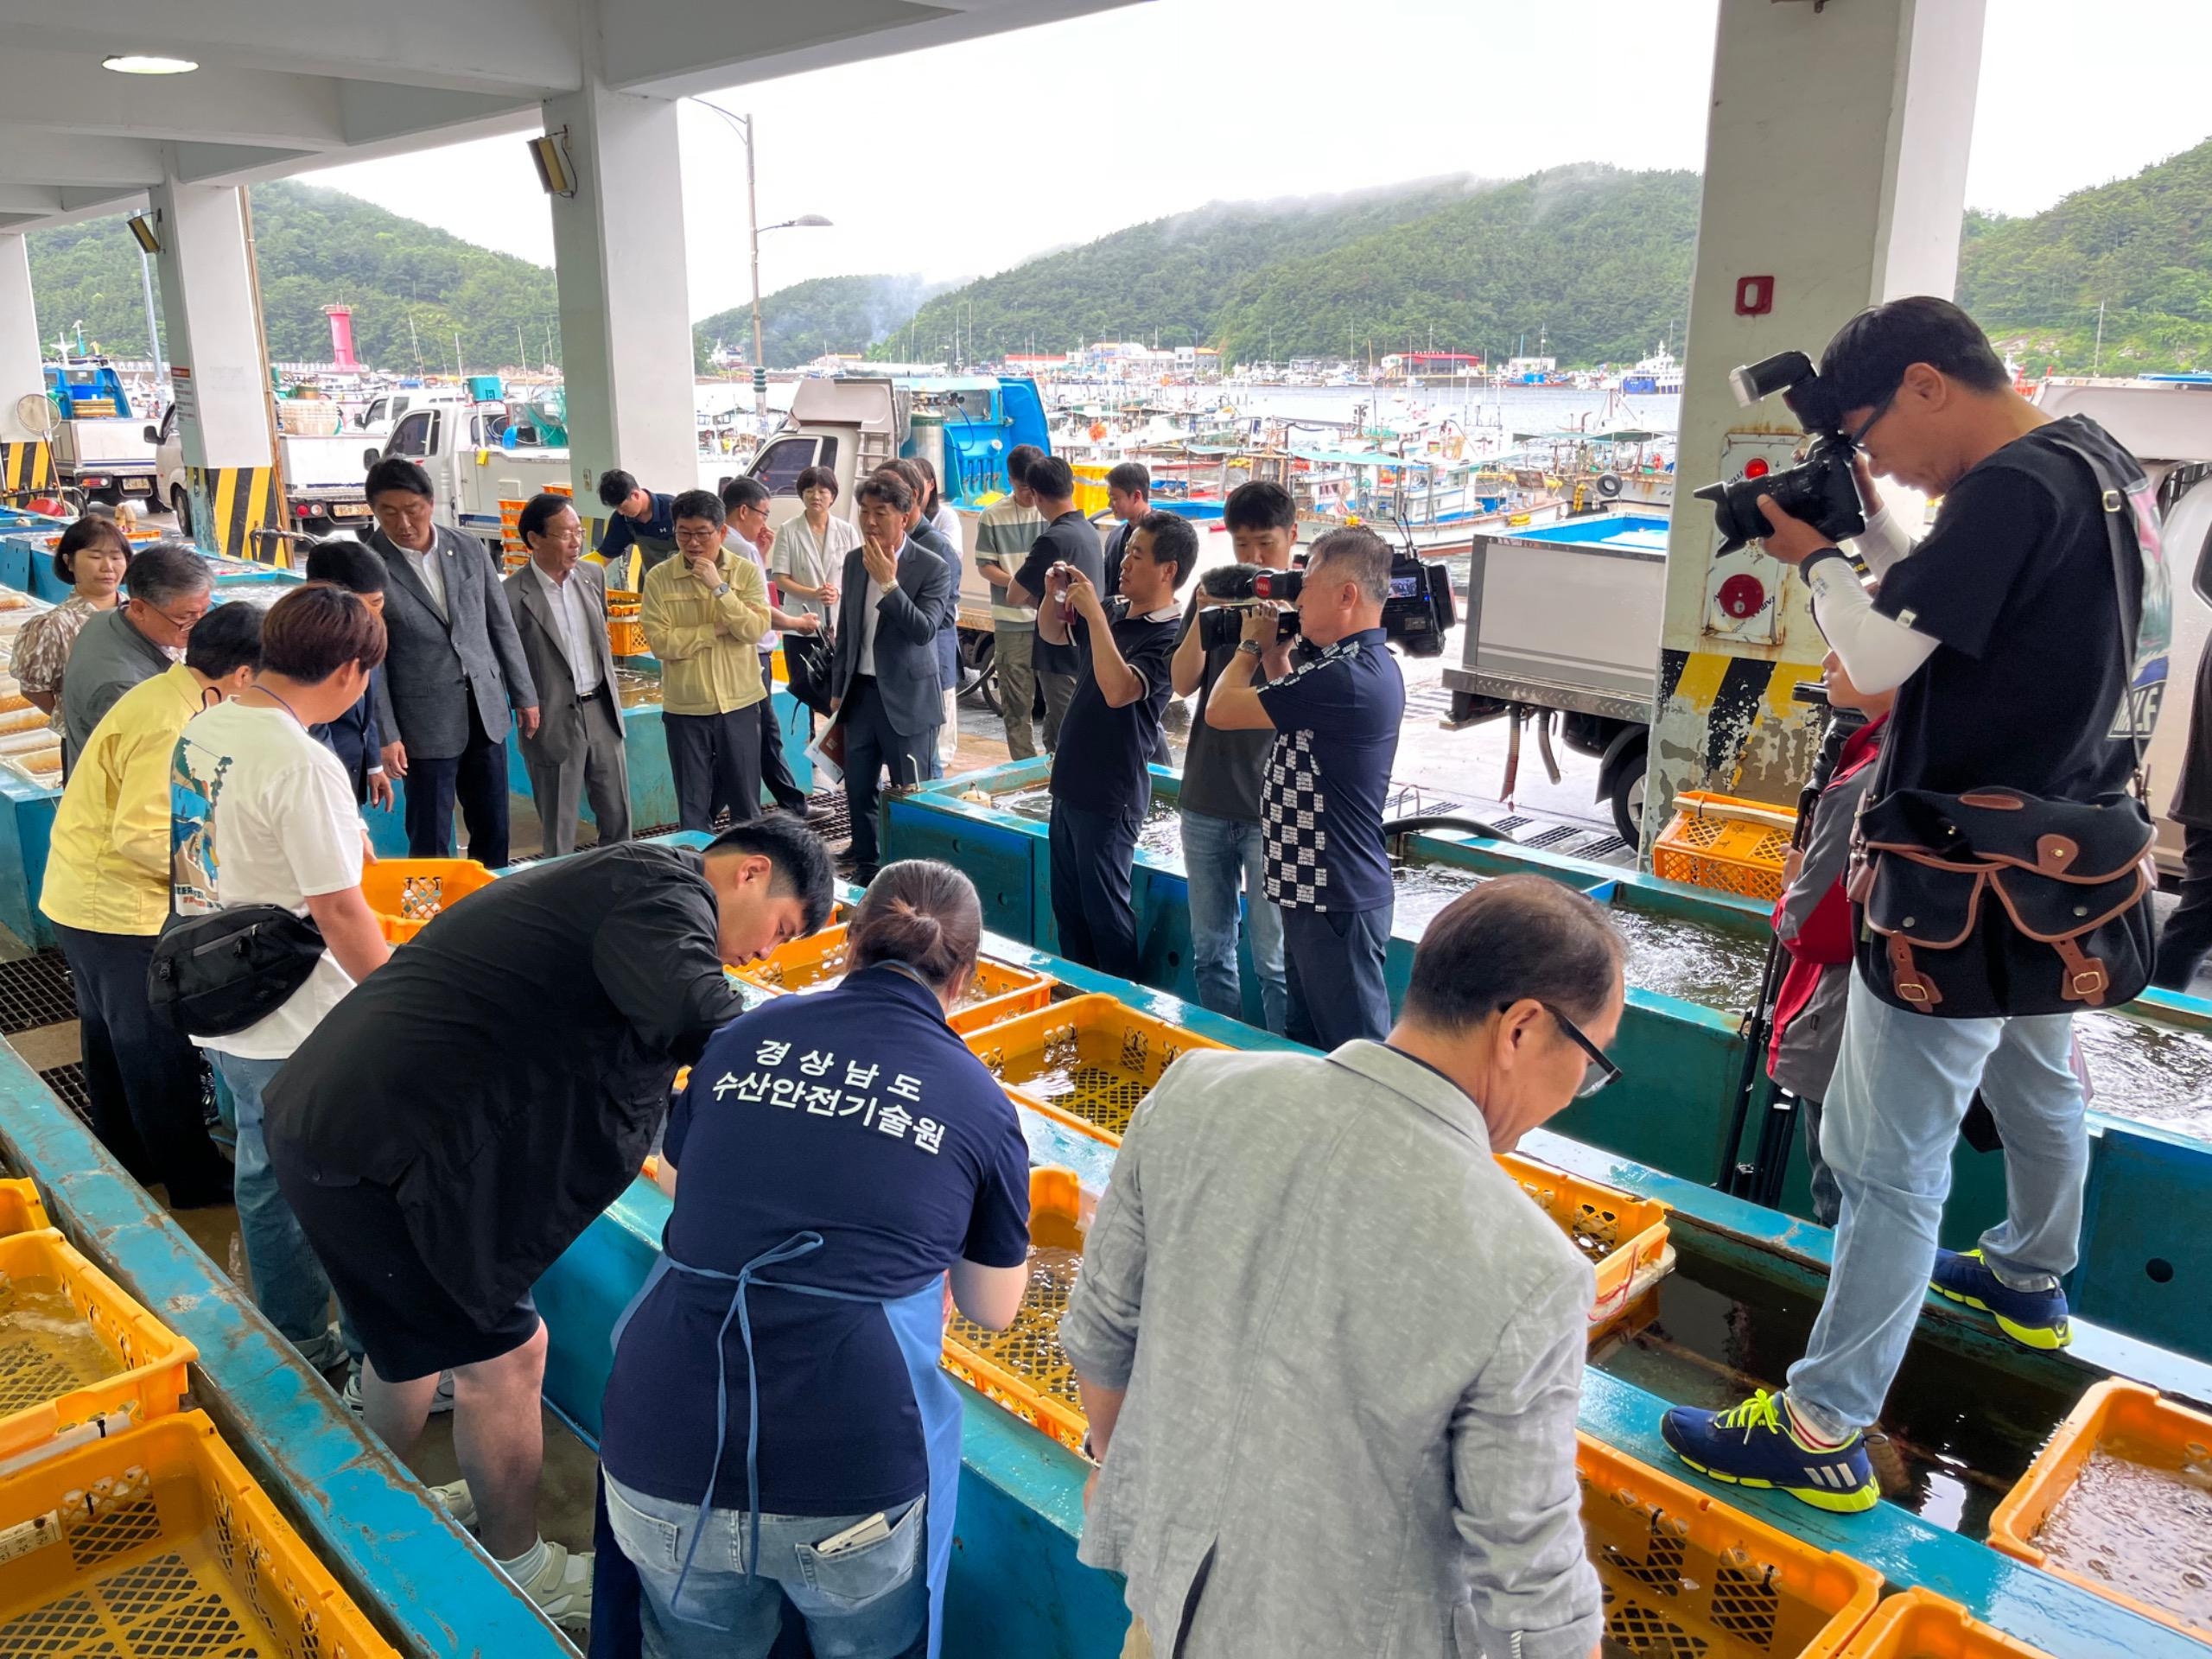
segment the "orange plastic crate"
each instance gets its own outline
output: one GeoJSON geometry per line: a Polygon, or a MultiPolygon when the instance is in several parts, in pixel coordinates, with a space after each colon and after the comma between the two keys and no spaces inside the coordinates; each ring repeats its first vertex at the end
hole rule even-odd
{"type": "Polygon", "coordinates": [[[0,1236],[51,1229],[52,1224],[33,1181],[26,1178],[0,1179],[0,1236]]]}
{"type": "Polygon", "coordinates": [[[1609,1327],[1628,1311],[1635,1298],[1672,1267],[1667,1205],[1596,1184],[1515,1154],[1498,1154],[1496,1160],[1554,1224],[1568,1235],[1593,1266],[1597,1278],[1596,1299],[1588,1316],[1592,1334],[1609,1327]]]}
{"type": "Polygon", "coordinates": [[[2050,1656],[1973,1618],[1964,1608],[1923,1588],[1916,1588],[1885,1600],[1865,1625],[1840,1649],[1839,1659],[2051,1659],[2050,1656]]]}
{"type": "Polygon", "coordinates": [[[1794,814],[1770,804],[1702,791],[1683,791],[1676,794],[1675,816],[1652,844],[1653,871],[1662,878],[1743,896],[1769,900],[1779,899],[1794,814]]]}
{"type": "Polygon", "coordinates": [[[642,594],[638,591],[610,588],[607,594],[611,654],[620,658],[645,657],[651,654],[641,623],[642,594]]]}
{"type": "MultiPolygon", "coordinates": [[[[1088,1430],[1071,1363],[1059,1343],[1058,1331],[1072,1281],[1040,1285],[1033,1277],[1015,1319],[1004,1332],[991,1332],[957,1314],[947,1321],[943,1361],[945,1370],[1071,1451],[1081,1452],[1088,1430]]],[[[1030,1179],[1031,1235],[1034,1247],[1081,1250],[1091,1206],[1072,1171],[1048,1166],[1032,1169],[1030,1179]]]]}
{"type": "Polygon", "coordinates": [[[1606,1637],[1621,1648],[1637,1653],[1749,1652],[1773,1659],[1833,1659],[1875,1607],[1881,1579],[1870,1567],[1798,1539],[1580,1433],[1577,1460],[1586,1545],[1604,1589],[1606,1637]]]}
{"type": "Polygon", "coordinates": [[[0,1348],[0,1459],[42,1446],[60,1433],[119,1411],[143,1421],[175,1414],[188,1387],[188,1366],[198,1355],[193,1344],[166,1328],[54,1230],[50,1228],[0,1237],[0,1313],[8,1306],[5,1287],[20,1279],[54,1281],[102,1344],[123,1367],[115,1376],[85,1382],[76,1367],[36,1337],[26,1337],[0,1348]]]}
{"type": "Polygon", "coordinates": [[[2146,1386],[2113,1378],[2094,1386],[2081,1400],[1993,1515],[1987,1542],[1998,1551],[2203,1641],[2212,1641],[2212,1621],[2191,1622],[2176,1611],[2147,1604],[2101,1579],[2056,1564],[2034,1540],[2096,1452],[2165,1472],[2199,1471],[2212,1487],[2212,1417],[2173,1403],[2146,1386]]]}
{"type": "Polygon", "coordinates": [[[0,1481],[0,1534],[12,1548],[0,1571],[0,1655],[109,1656],[109,1659],[228,1659],[250,1654],[272,1659],[397,1659],[397,1650],[383,1640],[226,1446],[206,1415],[186,1413],[36,1462],[0,1481]]]}
{"type": "Polygon", "coordinates": [[[458,859],[381,859],[363,868],[362,893],[390,943],[399,944],[413,938],[440,912],[496,879],[491,871],[472,861],[458,859]]]}
{"type": "Polygon", "coordinates": [[[1192,1049],[1224,1049],[1229,1046],[1132,1010],[1112,995],[1090,993],[967,1033],[968,1046],[1022,1104],[1039,1106],[1057,1116],[1071,1116],[1119,1138],[1138,1104],[1174,1060],[1192,1049]]]}
{"type": "MultiPolygon", "coordinates": [[[[733,970],[737,977],[765,989],[793,993],[823,988],[842,980],[847,970],[847,927],[839,924],[784,944],[765,959],[733,970]]],[[[951,1012],[948,1020],[953,1030],[965,1033],[1047,1005],[1056,982],[1046,976],[982,958],[978,963],[966,1000],[951,1012]]]]}

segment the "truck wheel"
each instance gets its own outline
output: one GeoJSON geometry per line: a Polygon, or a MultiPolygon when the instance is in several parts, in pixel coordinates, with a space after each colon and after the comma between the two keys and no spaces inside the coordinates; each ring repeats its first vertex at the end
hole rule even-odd
{"type": "Polygon", "coordinates": [[[172,489],[170,501],[171,509],[175,518],[180,537],[188,538],[194,535],[191,519],[189,494],[184,488],[179,486],[172,489]]]}
{"type": "Polygon", "coordinates": [[[1608,798],[1617,832],[1632,849],[1639,846],[1643,830],[1648,741],[1639,741],[1621,753],[1608,798]]]}

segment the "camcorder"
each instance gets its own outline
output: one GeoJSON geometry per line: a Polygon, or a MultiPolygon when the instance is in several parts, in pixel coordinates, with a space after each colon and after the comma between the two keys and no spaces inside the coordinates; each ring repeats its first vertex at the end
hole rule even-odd
{"type": "Polygon", "coordinates": [[[1769,535],[1770,528],[1757,501],[1760,496],[1770,497],[1778,509],[1812,525],[1830,540],[1837,543],[1861,535],[1866,526],[1852,465],[1858,444],[1844,429],[1842,412],[1829,385],[1821,380],[1811,360],[1802,352],[1788,351],[1731,372],[1730,383],[1738,404],[1747,408],[1777,392],[1810,438],[1801,461],[1787,468],[1759,476],[1708,485],[1694,492],[1695,499],[1711,502],[1726,543],[1718,551],[1726,555],[1769,535]]]}
{"type": "MultiPolygon", "coordinates": [[[[1394,551],[1382,620],[1387,639],[1411,656],[1440,655],[1446,632],[1456,623],[1456,604],[1443,562],[1424,560],[1408,549],[1394,551]]],[[[1236,644],[1243,635],[1243,607],[1263,601],[1294,601],[1305,583],[1304,569],[1282,570],[1242,563],[1208,569],[1200,577],[1201,589],[1211,597],[1232,602],[1230,607],[1202,609],[1197,621],[1202,645],[1209,651],[1236,644]]],[[[1277,640],[1281,643],[1299,637],[1300,622],[1294,610],[1279,614],[1277,640]]]]}

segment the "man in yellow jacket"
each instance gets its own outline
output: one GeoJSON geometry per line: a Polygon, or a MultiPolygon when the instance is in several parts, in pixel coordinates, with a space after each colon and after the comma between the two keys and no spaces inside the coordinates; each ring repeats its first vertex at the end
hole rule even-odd
{"type": "Polygon", "coordinates": [[[766,582],[757,564],[723,547],[726,513],[717,495],[696,489],[677,496],[672,506],[677,556],[663,560],[646,573],[639,617],[649,647],[660,663],[664,723],[682,830],[709,831],[719,808],[728,806],[734,823],[760,817],[761,788],[760,724],[756,706],[766,694],[759,661],[759,642],[772,625],[766,582]]]}
{"type": "Polygon", "coordinates": [[[141,1185],[165,1184],[174,1209],[231,1202],[230,1169],[205,1132],[199,1058],[188,1037],[152,1008],[145,991],[153,945],[170,911],[170,765],[179,734],[192,715],[244,688],[259,664],[261,613],[251,605],[232,602],[207,613],[188,634],[184,660],[127,691],[100,720],[80,752],[56,812],[41,899],[75,981],[86,1083],[95,1132],[141,1185]]]}

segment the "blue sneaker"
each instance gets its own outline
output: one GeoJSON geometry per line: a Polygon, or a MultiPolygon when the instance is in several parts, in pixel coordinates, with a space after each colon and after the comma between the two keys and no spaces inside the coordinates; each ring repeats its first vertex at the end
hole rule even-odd
{"type": "Polygon", "coordinates": [[[1662,1435],[1669,1447],[1692,1469],[1725,1484],[1783,1491],[1813,1507],[1836,1512],[1862,1512],[1876,1506],[1880,1494],[1861,1433],[1855,1432],[1844,1446],[1830,1449],[1811,1447],[1798,1438],[1780,1396],[1761,1390],[1740,1405],[1721,1414],[1687,1408],[1672,1408],[1662,1420],[1662,1435]]]}
{"type": "Polygon", "coordinates": [[[2005,1286],[1986,1263],[1979,1249],[1964,1254],[1939,1250],[1931,1279],[1932,1287],[1943,1298],[1992,1314],[2001,1331],[2018,1344],[2034,1350],[2053,1352],[2071,1344],[2068,1303],[2063,1290],[2019,1291],[2005,1286]]]}

